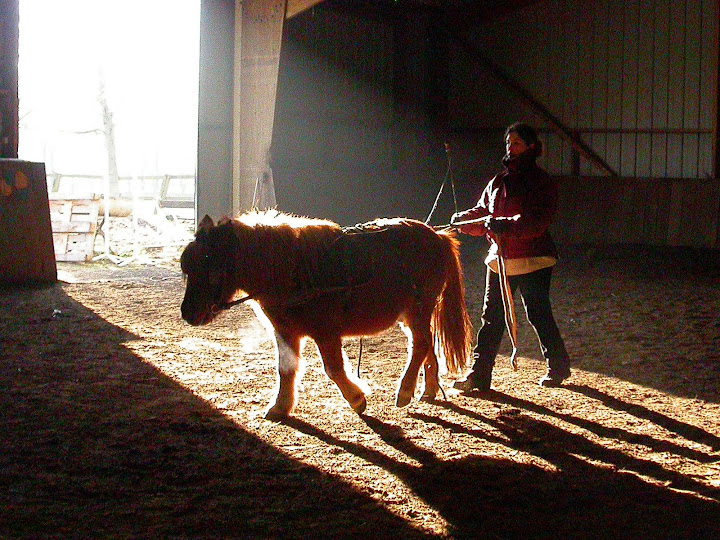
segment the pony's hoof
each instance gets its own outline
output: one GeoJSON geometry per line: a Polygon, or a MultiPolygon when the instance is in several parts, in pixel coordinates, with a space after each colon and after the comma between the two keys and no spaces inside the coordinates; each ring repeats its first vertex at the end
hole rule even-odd
{"type": "Polygon", "coordinates": [[[358,414],[363,414],[365,411],[367,406],[367,402],[365,396],[363,396],[358,400],[356,400],[356,402],[351,404],[352,409],[358,414]]]}
{"type": "Polygon", "coordinates": [[[412,394],[410,393],[398,392],[396,399],[396,406],[401,408],[406,406],[410,404],[412,400],[412,394]]]}
{"type": "Polygon", "coordinates": [[[277,407],[272,407],[267,411],[265,415],[265,419],[276,422],[281,422],[284,420],[288,419],[290,415],[289,411],[284,410],[277,407]]]}
{"type": "Polygon", "coordinates": [[[437,398],[441,391],[439,386],[431,386],[430,388],[426,387],[421,398],[422,401],[429,402],[435,402],[437,398]]]}

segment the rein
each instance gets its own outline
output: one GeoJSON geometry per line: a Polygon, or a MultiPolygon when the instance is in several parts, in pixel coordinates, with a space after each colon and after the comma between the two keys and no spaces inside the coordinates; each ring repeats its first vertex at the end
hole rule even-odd
{"type": "Polygon", "coordinates": [[[450,148],[449,141],[444,143],[447,159],[447,166],[445,175],[442,183],[440,187],[431,210],[424,223],[428,225],[437,207],[438,203],[448,179],[449,177],[452,190],[455,211],[457,214],[458,206],[454,182],[454,176],[452,170],[450,148]]]}
{"type": "Polygon", "coordinates": [[[218,307],[218,313],[221,311],[228,310],[235,306],[243,303],[254,298],[257,294],[250,294],[239,299],[224,303],[218,307]]]}
{"type": "Polygon", "coordinates": [[[517,324],[511,287],[510,287],[505,265],[505,259],[503,255],[500,241],[496,239],[498,248],[498,274],[500,282],[501,295],[503,303],[505,321],[513,349],[511,354],[510,361],[513,370],[517,370],[517,363],[516,359],[517,351],[517,324]]]}
{"type": "MultiPolygon", "coordinates": [[[[370,280],[353,285],[330,287],[322,289],[314,289],[303,295],[287,301],[282,304],[286,307],[293,307],[307,302],[318,296],[326,294],[332,294],[340,292],[352,291],[364,287],[369,284],[370,280]]],[[[245,296],[239,299],[223,303],[217,307],[217,314],[221,311],[228,310],[236,306],[254,298],[261,293],[253,293],[245,296]]]]}
{"type": "Polygon", "coordinates": [[[485,223],[489,222],[492,217],[491,215],[487,215],[479,218],[455,222],[444,225],[433,227],[434,230],[445,230],[452,229],[456,228],[460,226],[481,223],[485,223]]]}

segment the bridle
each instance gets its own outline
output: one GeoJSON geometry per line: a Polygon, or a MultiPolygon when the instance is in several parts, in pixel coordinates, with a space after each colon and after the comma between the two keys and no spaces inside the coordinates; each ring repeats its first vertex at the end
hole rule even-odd
{"type": "Polygon", "coordinates": [[[214,315],[216,315],[223,311],[231,309],[233,307],[243,303],[254,298],[258,294],[256,293],[254,294],[250,294],[238,299],[223,303],[218,305],[214,305],[211,310],[214,315]]]}

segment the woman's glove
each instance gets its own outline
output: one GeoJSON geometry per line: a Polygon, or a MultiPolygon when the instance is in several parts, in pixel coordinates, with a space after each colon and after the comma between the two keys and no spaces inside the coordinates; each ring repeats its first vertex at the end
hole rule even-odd
{"type": "Polygon", "coordinates": [[[463,220],[464,216],[464,215],[468,212],[464,211],[462,212],[458,212],[454,213],[451,217],[450,223],[451,225],[455,224],[455,223],[463,220]]]}
{"type": "Polygon", "coordinates": [[[487,225],[487,229],[496,234],[503,234],[507,232],[511,229],[513,223],[519,219],[520,215],[516,215],[511,217],[502,217],[492,218],[488,221],[487,225]]]}

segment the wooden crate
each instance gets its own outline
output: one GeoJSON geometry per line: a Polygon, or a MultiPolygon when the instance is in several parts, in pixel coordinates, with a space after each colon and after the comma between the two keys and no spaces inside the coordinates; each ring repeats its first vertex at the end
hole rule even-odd
{"type": "Polygon", "coordinates": [[[100,201],[91,199],[55,199],[49,201],[53,236],[55,257],[57,261],[89,262],[93,258],[94,245],[100,201]]]}

